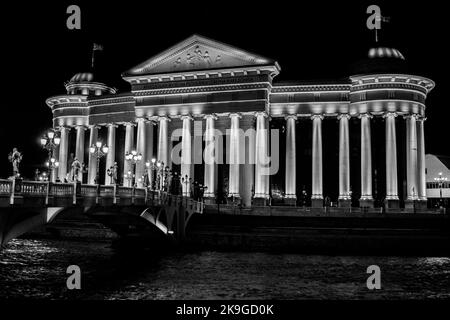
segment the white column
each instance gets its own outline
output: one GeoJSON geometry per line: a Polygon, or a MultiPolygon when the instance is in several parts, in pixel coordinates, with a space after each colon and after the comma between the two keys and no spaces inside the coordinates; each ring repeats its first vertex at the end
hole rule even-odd
{"type": "Polygon", "coordinates": [[[244,207],[252,207],[252,198],[254,194],[254,179],[255,169],[254,171],[255,163],[255,139],[256,135],[255,124],[256,120],[254,115],[247,114],[242,116],[242,118],[239,123],[240,127],[243,132],[242,142],[242,147],[239,149],[243,151],[243,161],[242,170],[240,173],[240,184],[239,191],[241,202],[244,207]]]}
{"type": "Polygon", "coordinates": [[[350,188],[350,166],[349,143],[349,124],[350,114],[341,114],[338,116],[339,124],[339,198],[338,198],[340,206],[349,206],[351,201],[350,188]]]}
{"type": "Polygon", "coordinates": [[[293,199],[294,203],[296,199],[296,125],[297,115],[288,115],[285,117],[286,121],[286,149],[285,184],[285,199],[293,199]]]}
{"type": "Polygon", "coordinates": [[[168,166],[169,164],[169,152],[168,131],[168,122],[171,120],[167,117],[159,117],[158,120],[159,125],[158,136],[157,160],[160,161],[164,162],[164,166],[168,166]]]}
{"type": "MultiPolygon", "coordinates": [[[[125,130],[126,128],[125,137],[125,142],[124,155],[123,154],[124,160],[124,166],[123,175],[125,175],[129,173],[133,174],[133,166],[131,162],[126,160],[125,158],[125,154],[128,152],[129,153],[133,150],[134,146],[134,128],[135,124],[133,123],[125,123],[125,130]]],[[[128,187],[132,186],[132,179],[124,179],[123,184],[124,186],[128,186],[128,187]]]]}
{"type": "MultiPolygon", "coordinates": [[[[76,151],[75,156],[82,165],[84,163],[85,145],[85,132],[86,128],[83,126],[77,126],[76,129],[76,151]]],[[[80,174],[79,176],[80,182],[81,180],[82,174],[80,174]]]]}
{"type": "Polygon", "coordinates": [[[230,163],[229,172],[229,189],[228,196],[238,198],[240,197],[240,191],[239,187],[240,181],[240,173],[241,157],[240,152],[241,148],[245,148],[245,146],[241,146],[240,135],[240,129],[239,120],[242,116],[238,113],[231,113],[230,116],[231,122],[229,156],[230,156],[229,165],[230,163]]]}
{"type": "MultiPolygon", "coordinates": [[[[191,173],[191,165],[192,161],[191,146],[192,143],[191,138],[191,122],[193,119],[190,115],[186,115],[181,117],[182,122],[183,120],[182,135],[181,160],[181,176],[186,179],[186,175],[188,180],[192,178],[191,173]]],[[[184,195],[190,196],[190,183],[182,183],[182,189],[184,195]]]]}
{"type": "Polygon", "coordinates": [[[316,114],[311,117],[313,124],[313,130],[312,153],[312,194],[311,198],[313,202],[312,205],[316,207],[319,207],[323,205],[323,188],[322,165],[322,124],[323,116],[316,114]]]}
{"type": "Polygon", "coordinates": [[[255,191],[254,198],[261,198],[265,199],[269,198],[268,189],[268,168],[268,130],[266,127],[266,122],[267,114],[264,112],[258,112],[255,114],[256,118],[256,131],[255,154],[255,191]]]}
{"type": "Polygon", "coordinates": [[[366,113],[359,116],[361,120],[361,191],[360,206],[372,206],[373,197],[372,194],[372,168],[371,145],[371,135],[370,120],[372,117],[370,114],[366,113]]]}
{"type": "Polygon", "coordinates": [[[398,115],[394,112],[389,112],[384,115],[385,120],[386,158],[386,201],[392,200],[397,201],[399,200],[398,195],[398,189],[397,166],[397,157],[396,134],[396,128],[395,119],[398,115]]]}
{"type": "Polygon", "coordinates": [[[61,181],[62,183],[66,177],[67,173],[68,152],[69,134],[70,128],[66,127],[60,127],[60,135],[61,141],[60,139],[59,154],[59,165],[58,174],[61,181]]]}
{"type": "MultiPolygon", "coordinates": [[[[88,172],[88,184],[95,184],[97,165],[97,160],[94,154],[89,153],[88,172]]],[[[89,147],[96,144],[96,143],[98,139],[98,131],[99,127],[94,125],[92,125],[88,128],[90,128],[90,132],[89,147]]]]}
{"type": "Polygon", "coordinates": [[[137,186],[139,187],[143,187],[143,185],[146,157],[146,148],[147,144],[146,139],[147,134],[146,133],[146,124],[147,120],[143,118],[138,118],[137,121],[138,125],[137,126],[137,134],[136,149],[137,153],[142,155],[142,160],[136,163],[136,173],[135,171],[137,186]]]}
{"type": "Polygon", "coordinates": [[[406,153],[407,157],[406,161],[407,169],[407,200],[418,200],[417,175],[417,140],[416,123],[416,119],[417,115],[411,115],[405,116],[406,122],[406,145],[407,151],[406,153]]]}
{"type": "Polygon", "coordinates": [[[214,121],[218,119],[214,114],[210,114],[205,116],[206,121],[205,136],[205,150],[204,155],[205,163],[204,180],[204,184],[207,188],[205,192],[204,197],[214,198],[216,193],[217,187],[216,177],[217,163],[215,145],[216,145],[215,136],[215,126],[214,121]]]}
{"type": "Polygon", "coordinates": [[[419,200],[425,201],[427,200],[426,191],[426,177],[425,148],[424,125],[426,118],[422,117],[417,119],[417,144],[418,150],[417,148],[418,158],[418,182],[417,180],[419,195],[419,200]]]}
{"type": "Polygon", "coordinates": [[[107,145],[109,148],[108,152],[106,156],[105,180],[105,184],[111,184],[111,177],[107,175],[107,170],[112,167],[114,166],[115,160],[115,151],[116,131],[117,125],[111,123],[107,125],[108,128],[107,145]]]}

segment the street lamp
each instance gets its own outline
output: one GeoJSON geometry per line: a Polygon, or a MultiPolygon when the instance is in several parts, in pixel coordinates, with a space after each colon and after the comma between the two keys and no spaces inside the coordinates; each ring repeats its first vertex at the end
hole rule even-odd
{"type": "Polygon", "coordinates": [[[133,175],[132,186],[136,185],[135,184],[135,174],[136,164],[142,160],[142,154],[140,153],[138,154],[136,150],[132,150],[131,152],[126,152],[125,156],[125,160],[131,162],[132,166],[133,175]]]}
{"type": "Polygon", "coordinates": [[[440,206],[442,206],[443,199],[442,194],[442,186],[445,181],[447,181],[447,177],[443,177],[442,175],[444,174],[441,172],[438,173],[439,177],[435,177],[434,180],[438,182],[438,184],[440,191],[440,206]]]}
{"type": "Polygon", "coordinates": [[[55,176],[53,170],[59,166],[59,162],[54,158],[54,151],[59,145],[61,141],[60,137],[52,130],[49,130],[46,135],[43,136],[40,140],[41,145],[44,149],[48,151],[48,160],[46,164],[50,171],[50,177],[52,182],[54,182],[55,178],[55,176]]]}
{"type": "Polygon", "coordinates": [[[102,142],[98,141],[97,141],[95,145],[94,144],[89,148],[89,152],[96,157],[97,161],[96,176],[95,181],[96,185],[100,183],[99,175],[100,159],[108,153],[109,149],[110,148],[106,145],[102,145],[102,142]]]}
{"type": "Polygon", "coordinates": [[[128,181],[127,185],[128,184],[130,184],[130,182],[134,177],[135,175],[131,173],[133,172],[129,171],[125,174],[124,175],[124,179],[128,181]]]}
{"type": "Polygon", "coordinates": [[[183,176],[181,180],[182,182],[185,186],[183,193],[183,196],[188,197],[189,195],[188,186],[191,181],[191,178],[190,180],[187,174],[186,174],[184,178],[183,176]]]}
{"type": "Polygon", "coordinates": [[[53,180],[55,179],[54,170],[59,167],[59,162],[53,157],[52,157],[46,162],[46,166],[48,167],[50,174],[50,176],[52,180],[52,182],[56,182],[53,180]]]}

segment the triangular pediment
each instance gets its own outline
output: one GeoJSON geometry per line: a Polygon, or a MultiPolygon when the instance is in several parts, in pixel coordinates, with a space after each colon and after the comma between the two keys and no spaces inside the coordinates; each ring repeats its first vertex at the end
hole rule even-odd
{"type": "Polygon", "coordinates": [[[153,74],[161,74],[177,72],[185,72],[197,70],[204,70],[251,66],[274,65],[276,62],[270,59],[250,53],[232,46],[197,35],[194,35],[185,40],[129,70],[122,75],[129,76],[153,74]]]}

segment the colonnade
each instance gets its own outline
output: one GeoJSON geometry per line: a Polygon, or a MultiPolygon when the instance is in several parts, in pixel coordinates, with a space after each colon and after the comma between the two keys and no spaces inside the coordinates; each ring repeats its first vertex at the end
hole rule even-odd
{"type": "MultiPolygon", "coordinates": [[[[244,204],[250,205],[249,192],[243,189],[253,185],[253,200],[263,204],[269,199],[270,189],[268,167],[268,156],[270,152],[269,126],[269,118],[266,112],[255,112],[254,119],[255,138],[244,143],[246,148],[241,148],[240,132],[242,116],[239,112],[226,115],[230,118],[229,145],[229,196],[235,198],[243,197],[244,204]],[[242,165],[241,158],[247,160],[254,154],[255,166],[242,165]],[[251,169],[253,174],[242,172],[251,169]]],[[[171,162],[170,156],[169,117],[163,116],[150,121],[141,117],[134,122],[121,123],[125,128],[124,154],[134,150],[143,155],[143,161],[136,163],[135,172],[136,177],[141,177],[145,171],[145,162],[153,157],[153,130],[148,130],[149,126],[158,125],[158,137],[155,157],[169,167],[171,162]],[[137,129],[136,144],[134,140],[135,126],[137,129]]],[[[416,114],[405,115],[406,129],[407,203],[419,200],[426,201],[424,129],[424,118],[416,114]]],[[[386,203],[392,207],[398,206],[399,197],[398,190],[396,122],[397,112],[388,112],[383,115],[385,122],[386,172],[386,203]]],[[[360,206],[373,207],[372,176],[371,113],[359,114],[361,132],[361,191],[360,206]]],[[[339,114],[337,118],[339,122],[339,206],[345,207],[351,205],[350,175],[350,159],[349,114],[339,114]]],[[[312,163],[311,167],[312,179],[312,206],[323,207],[323,165],[322,142],[322,123],[325,116],[315,113],[311,116],[312,126],[312,163]]],[[[296,127],[297,115],[285,115],[286,127],[285,182],[285,199],[287,203],[296,203],[296,127]]],[[[181,160],[181,177],[191,177],[193,172],[192,156],[193,148],[191,122],[195,119],[189,115],[180,116],[182,125],[181,160]]],[[[90,129],[89,145],[95,144],[98,139],[98,125],[75,127],[76,135],[75,154],[79,161],[84,163],[85,138],[84,131],[90,129]]],[[[205,197],[214,199],[217,188],[217,163],[212,159],[205,159],[204,173],[205,197]]],[[[59,149],[59,177],[65,177],[69,169],[67,164],[70,127],[60,127],[61,142],[59,149]]],[[[107,143],[109,150],[106,159],[106,170],[115,163],[116,133],[119,124],[107,124],[107,143]]],[[[206,122],[205,135],[205,148],[208,154],[214,154],[214,133],[217,116],[213,114],[203,116],[206,122]]],[[[97,162],[94,155],[89,154],[88,165],[88,183],[95,184],[97,162]]],[[[123,161],[123,172],[126,173],[134,170],[130,161],[123,161]]],[[[190,184],[183,184],[183,191],[189,193],[190,184]]],[[[105,171],[106,184],[112,183],[105,171]]],[[[143,185],[139,178],[138,187],[143,185]]]]}

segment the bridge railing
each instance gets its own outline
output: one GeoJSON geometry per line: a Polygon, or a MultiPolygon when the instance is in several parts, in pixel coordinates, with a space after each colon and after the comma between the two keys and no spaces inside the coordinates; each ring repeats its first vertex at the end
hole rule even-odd
{"type": "Polygon", "coordinates": [[[163,191],[154,191],[144,188],[140,188],[126,187],[114,185],[83,185],[75,183],[56,183],[36,181],[29,181],[5,179],[0,179],[0,206],[17,204],[30,205],[34,206],[39,205],[54,205],[56,202],[58,205],[93,204],[100,204],[104,205],[115,204],[161,205],[176,206],[183,205],[196,212],[203,213],[203,203],[180,195],[173,195],[163,191]]]}
{"type": "Polygon", "coordinates": [[[62,196],[67,197],[73,196],[75,191],[74,190],[74,184],[72,183],[51,183],[50,186],[50,190],[49,194],[53,196],[60,197],[62,196]]]}
{"type": "Polygon", "coordinates": [[[100,188],[100,197],[115,197],[115,186],[111,185],[101,185],[100,188]]]}
{"type": "Polygon", "coordinates": [[[133,195],[133,189],[132,187],[128,187],[121,186],[117,187],[117,193],[119,197],[130,197],[130,199],[133,195]]]}
{"type": "Polygon", "coordinates": [[[22,194],[39,196],[45,196],[48,192],[49,184],[45,182],[25,181],[23,181],[21,185],[21,192],[22,194]]]}
{"type": "Polygon", "coordinates": [[[81,185],[81,196],[90,197],[96,197],[97,195],[97,185],[81,185]]]}
{"type": "Polygon", "coordinates": [[[11,180],[4,179],[0,179],[0,194],[9,195],[11,194],[12,190],[13,181],[11,180]]]}

